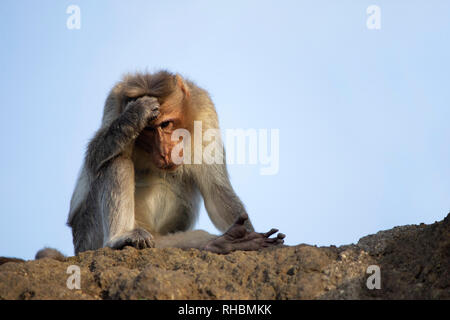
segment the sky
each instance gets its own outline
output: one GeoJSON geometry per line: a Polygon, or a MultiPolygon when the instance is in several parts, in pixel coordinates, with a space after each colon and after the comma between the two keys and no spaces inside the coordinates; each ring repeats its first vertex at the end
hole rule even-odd
{"type": "MultiPolygon", "coordinates": [[[[179,73],[209,91],[217,109],[222,129],[279,129],[279,171],[272,175],[260,175],[260,165],[229,165],[232,185],[244,203],[256,229],[263,232],[275,226],[287,235],[286,244],[293,245],[303,243],[321,246],[356,243],[360,237],[399,225],[425,223],[442,220],[450,210],[450,127],[447,122],[450,117],[450,41],[450,1],[436,1],[201,1],[42,1],[4,0],[0,7],[0,87],[2,99],[0,125],[0,255],[32,259],[37,250],[45,246],[55,247],[68,255],[73,255],[71,230],[66,224],[70,200],[87,143],[100,124],[104,100],[110,89],[126,72],[166,69],[179,73]],[[80,7],[80,29],[68,29],[66,9],[72,4],[80,7]],[[380,29],[368,29],[366,8],[376,4],[380,9],[380,29]]],[[[202,208],[196,228],[218,233],[202,208]]]]}

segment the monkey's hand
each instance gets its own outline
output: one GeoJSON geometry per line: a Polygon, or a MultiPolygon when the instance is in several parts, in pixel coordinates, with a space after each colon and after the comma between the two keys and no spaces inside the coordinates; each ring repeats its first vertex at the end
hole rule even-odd
{"type": "Polygon", "coordinates": [[[204,250],[210,251],[215,253],[226,254],[236,250],[252,251],[275,246],[282,245],[284,242],[285,235],[279,232],[276,237],[270,238],[270,236],[278,232],[278,229],[272,229],[265,233],[260,233],[249,231],[244,226],[245,221],[248,220],[248,215],[244,214],[230,227],[226,233],[212,240],[205,245],[204,250]]]}
{"type": "Polygon", "coordinates": [[[148,124],[153,120],[157,118],[160,113],[159,103],[155,97],[144,96],[129,102],[121,116],[113,121],[111,125],[98,131],[96,135],[89,144],[86,159],[86,164],[92,171],[97,173],[104,165],[124,151],[130,143],[134,141],[148,124]]]}
{"type": "Polygon", "coordinates": [[[141,124],[139,129],[143,129],[150,122],[154,120],[159,116],[160,112],[160,106],[156,97],[143,96],[129,102],[125,108],[125,112],[135,113],[138,118],[136,120],[144,125],[143,127],[141,124]]]}
{"type": "Polygon", "coordinates": [[[112,239],[106,243],[106,246],[116,249],[122,249],[126,246],[131,246],[137,249],[153,248],[155,245],[153,238],[151,234],[145,230],[141,228],[137,228],[112,239]]]}

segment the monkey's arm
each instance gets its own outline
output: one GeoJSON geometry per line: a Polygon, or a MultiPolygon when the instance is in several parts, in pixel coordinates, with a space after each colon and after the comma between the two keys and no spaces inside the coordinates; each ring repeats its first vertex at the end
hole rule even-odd
{"type": "MultiPolygon", "coordinates": [[[[195,168],[201,171],[194,175],[196,185],[197,185],[202,195],[207,212],[215,226],[220,230],[224,232],[240,217],[247,214],[245,207],[234,191],[229,180],[227,169],[225,164],[213,164],[207,165],[205,164],[195,168]]],[[[255,231],[249,219],[245,219],[245,225],[249,231],[255,231]]]]}
{"type": "Polygon", "coordinates": [[[105,246],[119,248],[125,245],[132,245],[138,247],[146,247],[151,246],[151,235],[144,230],[134,230],[134,164],[130,157],[134,140],[150,121],[159,115],[159,105],[156,98],[144,96],[126,105],[125,111],[109,124],[100,129],[90,143],[88,147],[84,166],[81,173],[72,199],[68,223],[72,228],[75,249],[76,253],[105,246]]]}
{"type": "Polygon", "coordinates": [[[226,231],[222,236],[214,237],[200,239],[196,248],[218,253],[225,254],[237,250],[256,250],[267,247],[276,246],[283,244],[285,235],[279,232],[274,238],[270,237],[279,231],[275,228],[265,233],[259,233],[255,232],[247,214],[244,205],[234,191],[230,182],[225,164],[214,164],[208,165],[204,164],[196,169],[201,171],[195,174],[196,183],[204,199],[205,206],[208,213],[215,226],[222,231],[226,231]]]}
{"type": "Polygon", "coordinates": [[[144,96],[128,104],[124,112],[108,126],[100,129],[89,144],[86,157],[86,166],[96,173],[100,170],[103,165],[123,152],[137,138],[139,134],[148,124],[148,122],[156,118],[159,114],[159,105],[156,98],[144,96]]]}

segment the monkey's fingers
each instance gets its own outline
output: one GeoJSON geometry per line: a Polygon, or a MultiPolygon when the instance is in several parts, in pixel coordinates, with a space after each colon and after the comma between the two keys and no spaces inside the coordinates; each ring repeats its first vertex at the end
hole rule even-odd
{"type": "Polygon", "coordinates": [[[270,238],[264,239],[264,243],[263,246],[265,247],[277,245],[280,245],[284,243],[284,240],[277,237],[275,238],[270,238]]]}
{"type": "Polygon", "coordinates": [[[287,236],[286,235],[282,233],[278,233],[277,236],[278,239],[283,239],[287,236]]]}
{"type": "Polygon", "coordinates": [[[267,238],[268,238],[275,233],[279,231],[278,229],[274,228],[271,229],[271,230],[263,234],[264,237],[267,238]]]}
{"type": "MultiPolygon", "coordinates": [[[[268,237],[264,239],[264,246],[267,247],[267,246],[280,245],[284,243],[285,234],[281,233],[278,233],[276,237],[270,238],[268,237]]],[[[267,233],[267,234],[273,230],[275,229],[273,229],[267,233]]]]}
{"type": "Polygon", "coordinates": [[[146,247],[149,248],[155,247],[154,246],[154,244],[151,239],[147,238],[145,238],[146,247]]]}
{"type": "Polygon", "coordinates": [[[157,98],[153,96],[143,96],[138,98],[135,100],[141,103],[145,104],[152,107],[156,105],[157,106],[159,107],[159,103],[157,98]]]}
{"type": "Polygon", "coordinates": [[[152,112],[149,118],[149,122],[151,122],[157,118],[160,114],[159,108],[154,109],[156,110],[152,110],[152,112]]]}
{"type": "Polygon", "coordinates": [[[138,249],[143,249],[147,247],[146,240],[144,239],[139,239],[138,242],[138,249]]]}

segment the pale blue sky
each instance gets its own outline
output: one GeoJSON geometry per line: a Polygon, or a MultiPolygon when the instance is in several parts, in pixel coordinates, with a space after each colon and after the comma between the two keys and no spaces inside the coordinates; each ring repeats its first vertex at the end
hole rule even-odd
{"type": "MultiPolygon", "coordinates": [[[[355,242],[362,236],[399,225],[441,220],[450,209],[450,85],[450,1],[107,1],[2,1],[0,23],[1,112],[0,143],[3,155],[0,159],[0,255],[31,259],[37,250],[47,245],[73,255],[70,229],[65,225],[71,195],[87,142],[99,125],[104,101],[109,89],[127,71],[165,68],[185,75],[210,91],[217,108],[222,128],[280,128],[280,169],[276,176],[260,176],[258,166],[229,166],[232,183],[245,204],[257,229],[263,232],[275,226],[287,234],[287,244],[341,245],[355,242]],[[371,3],[381,7],[381,30],[367,30],[366,9],[371,3]],[[68,30],[66,9],[71,3],[81,7],[81,30],[68,30]]],[[[216,232],[203,210],[197,227],[216,232]]]]}

